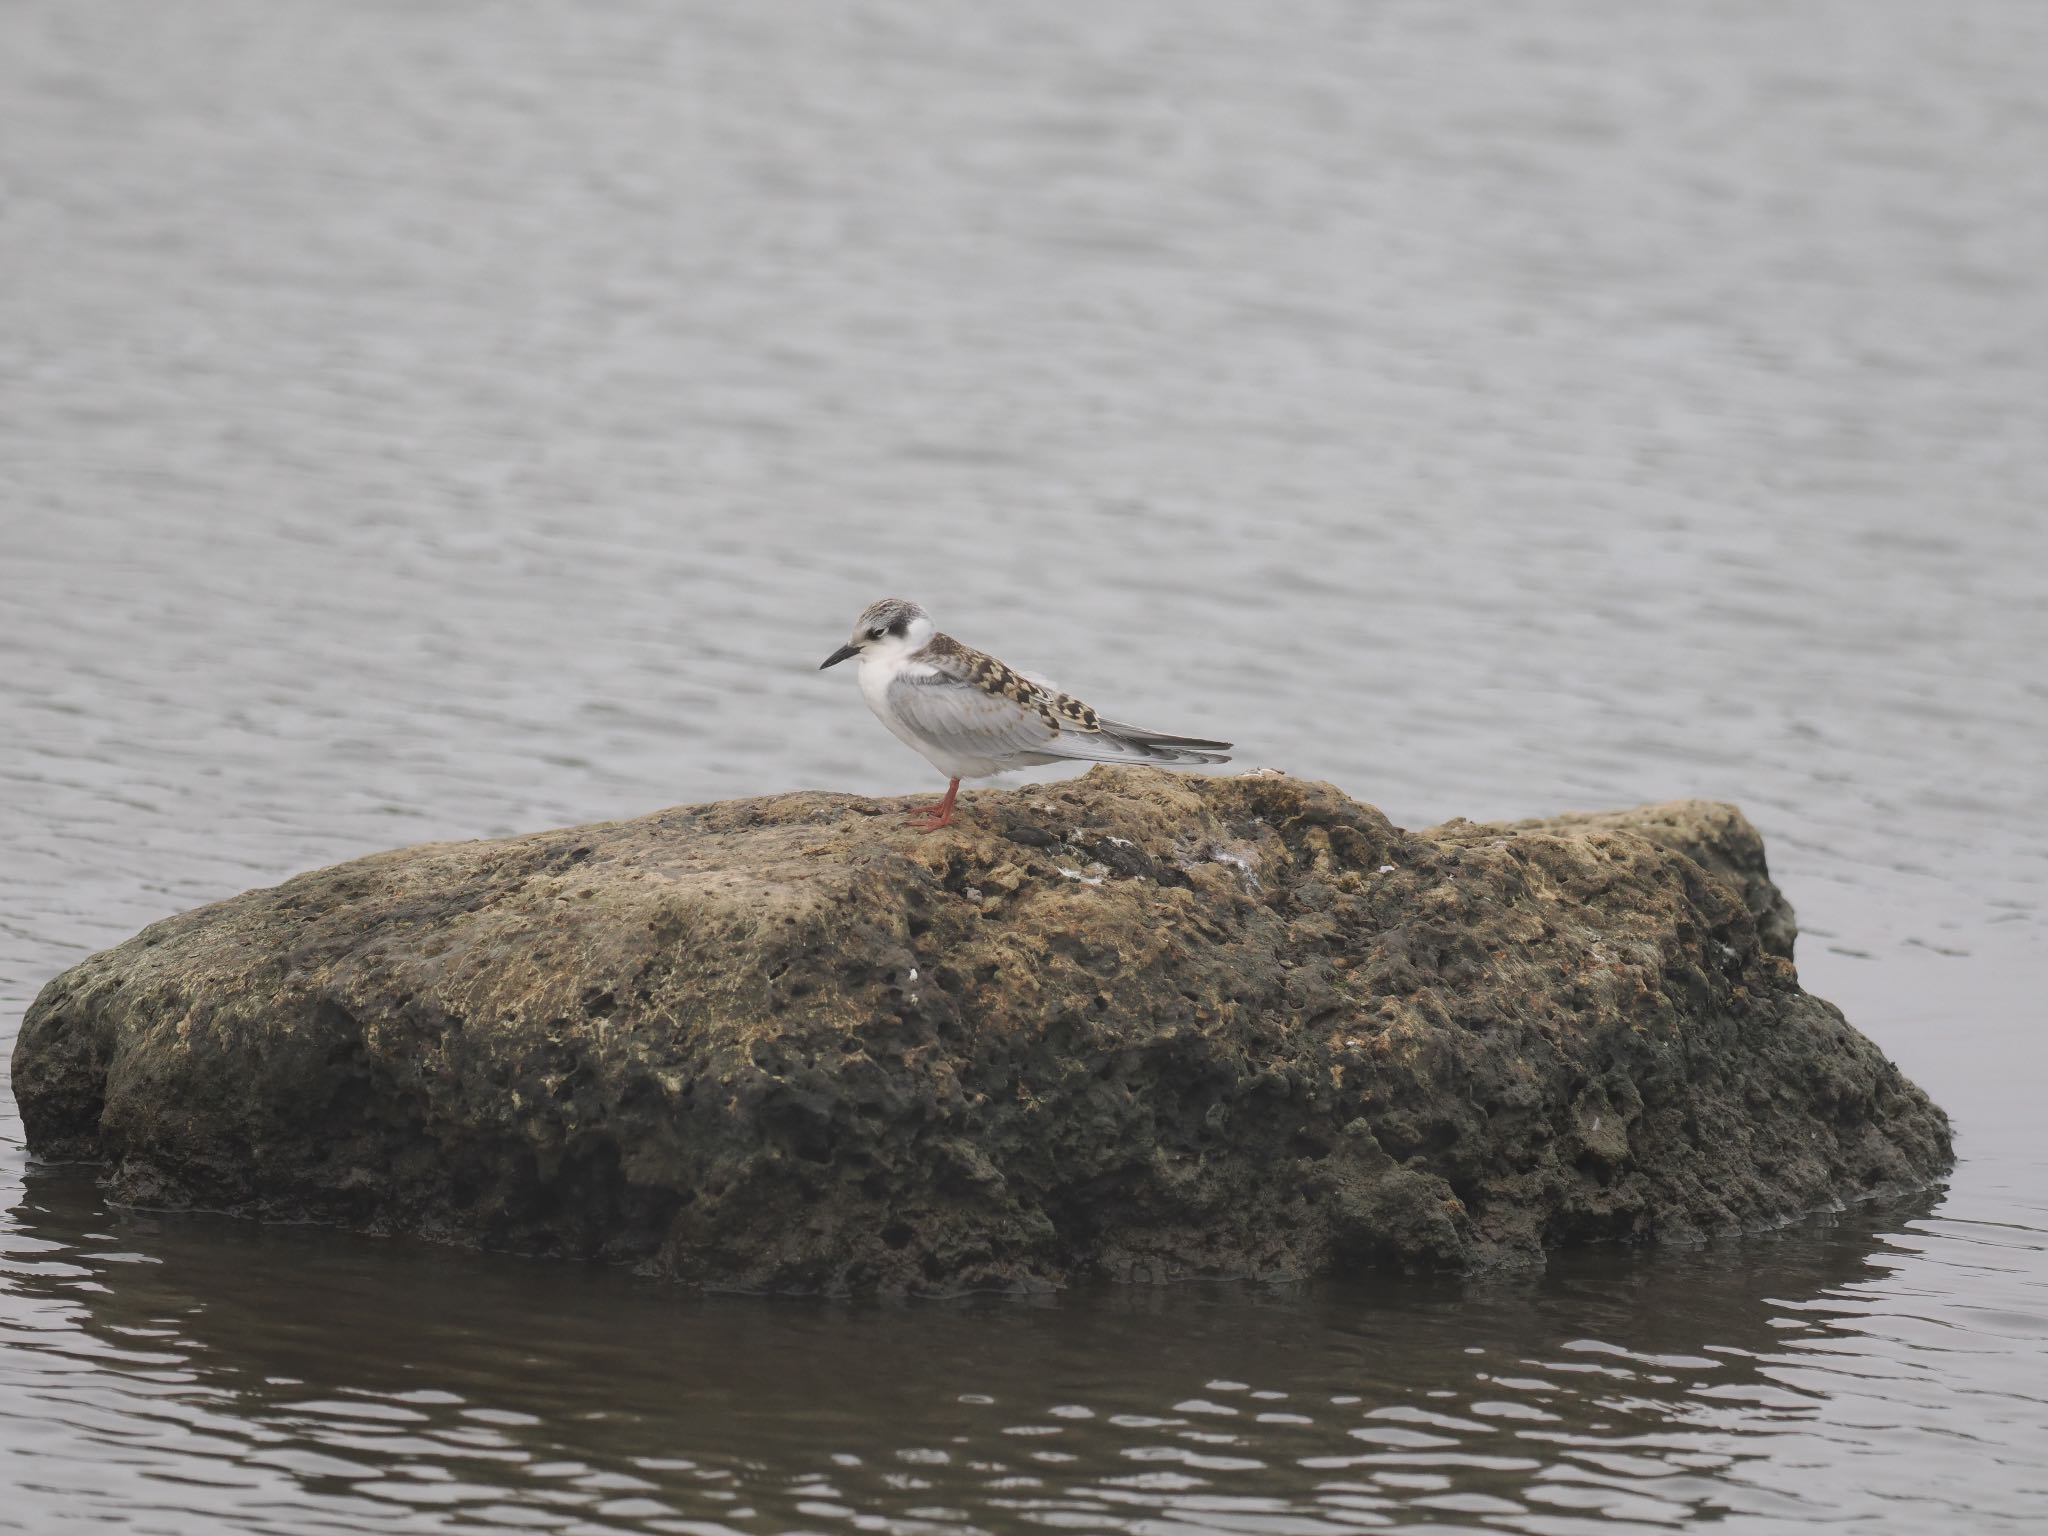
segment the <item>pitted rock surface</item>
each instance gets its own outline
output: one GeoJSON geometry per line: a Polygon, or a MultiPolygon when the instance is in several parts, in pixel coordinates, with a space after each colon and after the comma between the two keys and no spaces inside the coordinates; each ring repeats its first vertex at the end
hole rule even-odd
{"type": "Polygon", "coordinates": [[[1136,1280],[1540,1263],[1546,1249],[1593,1240],[1681,1240],[1751,1228],[1938,1177],[1952,1161],[1946,1117],[1869,1042],[1797,982],[1791,912],[1769,880],[1760,837],[1733,807],[1695,801],[1544,821],[1406,831],[1330,786],[1272,774],[1226,778],[1105,767],[1069,783],[967,794],[954,827],[926,836],[903,825],[903,805],[814,792],[675,809],[637,820],[374,855],[167,919],[51,981],[23,1023],[12,1072],[33,1152],[103,1162],[114,1198],[411,1233],[504,1249],[625,1261],[702,1286],[828,1292],[1043,1288],[1098,1274],[1136,1280]]]}

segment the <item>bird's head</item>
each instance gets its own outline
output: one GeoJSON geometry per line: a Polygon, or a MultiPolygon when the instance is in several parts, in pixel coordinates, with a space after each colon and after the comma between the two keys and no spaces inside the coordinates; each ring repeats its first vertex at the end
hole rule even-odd
{"type": "Polygon", "coordinates": [[[882,599],[870,605],[857,620],[848,643],[839,648],[821,664],[821,670],[857,656],[864,660],[906,655],[921,648],[936,631],[933,622],[923,609],[913,602],[894,597],[882,599]]]}

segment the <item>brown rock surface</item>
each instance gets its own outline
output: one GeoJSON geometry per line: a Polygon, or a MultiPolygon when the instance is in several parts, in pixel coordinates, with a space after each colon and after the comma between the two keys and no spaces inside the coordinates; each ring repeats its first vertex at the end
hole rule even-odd
{"type": "Polygon", "coordinates": [[[1099,769],[1074,782],[968,795],[955,827],[926,837],[904,827],[897,804],[810,793],[676,809],[633,821],[375,855],[162,921],[50,982],[24,1020],[12,1072],[33,1152],[105,1162],[116,1199],[345,1223],[506,1248],[633,1261],[702,1285],[822,1291],[1039,1287],[1083,1276],[1298,1275],[1384,1264],[1456,1268],[1538,1260],[1546,1247],[1595,1239],[1669,1240],[1752,1227],[1938,1176],[1951,1162],[1947,1119],[1831,1006],[1801,991],[1790,958],[1792,928],[1754,830],[1733,807],[1693,802],[1548,821],[1404,831],[1324,783],[1099,769]]]}

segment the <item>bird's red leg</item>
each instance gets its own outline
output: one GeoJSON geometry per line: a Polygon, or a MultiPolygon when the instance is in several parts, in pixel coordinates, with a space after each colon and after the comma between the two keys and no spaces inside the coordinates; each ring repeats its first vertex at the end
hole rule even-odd
{"type": "Polygon", "coordinates": [[[951,824],[960,783],[960,778],[952,778],[944,800],[933,805],[917,808],[910,813],[913,819],[924,818],[924,825],[919,829],[928,832],[937,830],[951,824]]]}

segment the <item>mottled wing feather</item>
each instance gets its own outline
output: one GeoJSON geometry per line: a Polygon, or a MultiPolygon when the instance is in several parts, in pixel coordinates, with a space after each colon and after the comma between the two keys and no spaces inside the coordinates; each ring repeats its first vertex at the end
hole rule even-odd
{"type": "Polygon", "coordinates": [[[1084,703],[1030,679],[994,657],[940,634],[933,637],[917,656],[946,680],[966,685],[1038,715],[1054,735],[1064,731],[1097,732],[1100,728],[1096,712],[1084,703]]]}
{"type": "Polygon", "coordinates": [[[1023,707],[1009,697],[951,677],[902,675],[889,684],[888,704],[899,720],[935,745],[958,756],[996,759],[1053,752],[1060,728],[1035,709],[1023,707]]]}
{"type": "Polygon", "coordinates": [[[1228,743],[1164,735],[1103,721],[1090,705],[1033,681],[995,658],[942,635],[935,636],[915,657],[932,670],[922,675],[905,674],[890,685],[890,706],[915,730],[948,749],[967,755],[1003,758],[1011,755],[1108,761],[1214,761],[1228,743]]]}

